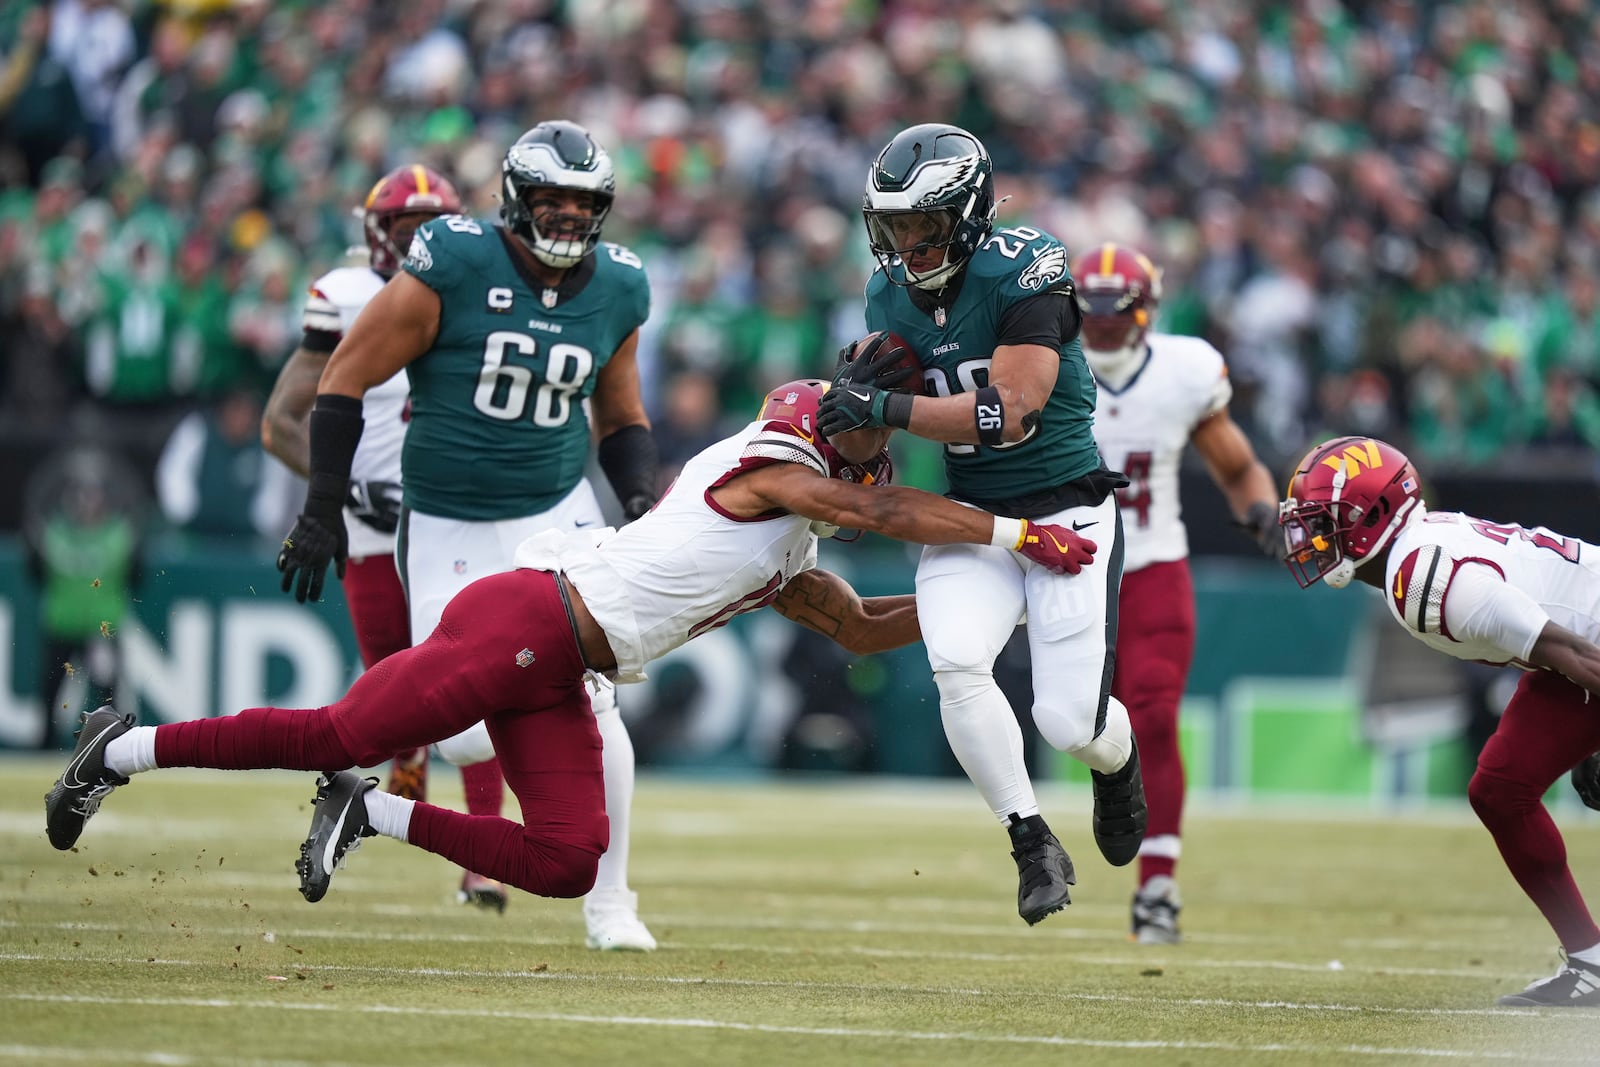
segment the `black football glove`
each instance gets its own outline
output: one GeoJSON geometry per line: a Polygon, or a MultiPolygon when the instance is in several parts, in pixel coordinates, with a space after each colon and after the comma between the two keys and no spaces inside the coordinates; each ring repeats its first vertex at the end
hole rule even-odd
{"type": "Polygon", "coordinates": [[[819,404],[818,429],[826,436],[866,427],[905,426],[909,420],[910,396],[889,392],[916,374],[915,368],[908,366],[893,367],[903,359],[901,349],[883,350],[889,334],[883,331],[860,349],[852,360],[848,357],[860,342],[844,347],[840,353],[840,362],[831,386],[819,404]],[[893,414],[885,412],[891,403],[896,410],[893,414]]]}
{"type": "Polygon", "coordinates": [[[1251,533],[1261,551],[1268,557],[1278,562],[1283,562],[1287,554],[1287,546],[1282,528],[1279,524],[1277,508],[1273,505],[1259,501],[1250,505],[1244,520],[1236,523],[1251,533]]]}
{"type": "Polygon", "coordinates": [[[345,505],[356,518],[366,525],[381,533],[392,534],[398,527],[404,489],[400,483],[374,480],[363,482],[351,482],[345,505]]]}
{"type": "Polygon", "coordinates": [[[904,351],[898,346],[884,350],[891,333],[881,330],[864,345],[859,341],[842,347],[832,384],[837,387],[847,382],[875,386],[881,389],[891,389],[903,384],[917,372],[911,365],[895,367],[904,357],[904,351]]]}
{"type": "Polygon", "coordinates": [[[348,550],[348,539],[341,511],[348,491],[345,478],[336,479],[314,474],[311,479],[303,509],[290,533],[284,540],[276,564],[282,575],[281,589],[286,593],[292,590],[297,602],[321,600],[326,570],[330,562],[335,563],[338,576],[342,579],[345,573],[348,550]]]}
{"type": "Polygon", "coordinates": [[[1580,798],[1587,807],[1600,811],[1600,753],[1594,753],[1581,762],[1571,771],[1571,783],[1580,798]]]}
{"type": "Polygon", "coordinates": [[[818,412],[818,429],[827,437],[859,428],[884,426],[884,407],[892,393],[872,385],[849,382],[842,384],[836,382],[820,400],[818,412]]]}

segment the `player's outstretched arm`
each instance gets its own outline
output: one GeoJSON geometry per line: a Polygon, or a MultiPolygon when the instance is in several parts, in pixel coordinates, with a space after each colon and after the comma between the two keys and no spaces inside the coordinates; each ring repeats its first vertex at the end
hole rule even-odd
{"type": "Polygon", "coordinates": [[[774,609],[784,616],[835,641],[853,654],[866,655],[901,647],[919,640],[921,636],[914,595],[905,595],[862,599],[844,579],[828,571],[814,569],[799,573],[785,585],[773,603],[774,609]]]}
{"type": "MultiPolygon", "coordinates": [[[[927,492],[898,486],[867,486],[823,477],[809,466],[779,462],[748,473],[723,488],[754,496],[768,508],[775,507],[843,528],[862,529],[907,542],[925,544],[984,543],[1013,550],[1057,573],[1076,574],[1093,556],[1097,545],[1066,527],[995,516],[927,492]]],[[[763,507],[757,506],[748,514],[758,514],[763,507]]]]}
{"type": "Polygon", "coordinates": [[[1600,647],[1583,637],[1552,622],[1548,622],[1536,640],[1529,656],[1529,661],[1535,665],[1555,671],[1563,675],[1592,694],[1600,695],[1600,647]]]}

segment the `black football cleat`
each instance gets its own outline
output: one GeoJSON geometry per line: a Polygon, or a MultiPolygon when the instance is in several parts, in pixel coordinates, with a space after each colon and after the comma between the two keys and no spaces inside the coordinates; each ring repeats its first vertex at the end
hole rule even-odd
{"type": "Polygon", "coordinates": [[[1570,777],[1572,786],[1586,806],[1595,810],[1600,810],[1600,752],[1587,757],[1572,770],[1570,777]]]}
{"type": "Polygon", "coordinates": [[[70,850],[79,838],[87,822],[98,810],[104,799],[117,787],[128,783],[128,779],[111,773],[105,766],[105,750],[110,741],[128,732],[135,723],[134,715],[118,713],[112,705],[107,704],[85,715],[78,735],[78,743],[66,768],[45,796],[47,836],[54,847],[60,850],[70,850]]]}
{"type": "Polygon", "coordinates": [[[296,865],[302,895],[309,903],[321,900],[328,890],[334,871],[343,865],[347,855],[358,848],[363,838],[376,835],[367,818],[364,795],[376,786],[377,778],[363,778],[348,770],[331,775],[319,776],[310,833],[302,845],[296,865]]]}
{"type": "Polygon", "coordinates": [[[1071,860],[1053,833],[1045,831],[1027,834],[1014,842],[1017,847],[1012,853],[1019,873],[1018,907],[1020,916],[1031,926],[1070,904],[1069,887],[1075,884],[1075,872],[1071,860]]]}
{"type": "Polygon", "coordinates": [[[1135,858],[1144,838],[1148,817],[1136,742],[1123,768],[1109,774],[1091,770],[1094,795],[1092,826],[1096,842],[1106,860],[1114,866],[1125,866],[1135,858]]]}
{"type": "Polygon", "coordinates": [[[504,914],[507,902],[507,891],[504,883],[470,872],[464,872],[463,879],[457,894],[457,902],[464,905],[471,905],[504,914]]]}
{"type": "Polygon", "coordinates": [[[1143,944],[1177,944],[1182,940],[1177,921],[1182,905],[1176,882],[1170,876],[1158,875],[1148,880],[1134,895],[1131,908],[1130,936],[1133,941],[1143,944]]]}
{"type": "Polygon", "coordinates": [[[1504,995],[1498,998],[1498,1003],[1506,1006],[1571,1008],[1576,1007],[1591,1008],[1600,1007],[1600,968],[1583,962],[1565,958],[1563,968],[1552,977],[1535,981],[1520,993],[1504,995]]]}

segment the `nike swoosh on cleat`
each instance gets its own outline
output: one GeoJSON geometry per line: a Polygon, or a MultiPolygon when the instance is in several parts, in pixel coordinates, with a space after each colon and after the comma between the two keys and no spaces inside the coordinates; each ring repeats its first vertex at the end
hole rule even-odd
{"type": "Polygon", "coordinates": [[[1074,520],[1071,524],[1071,528],[1076,532],[1090,527],[1097,524],[1097,520],[1091,520],[1091,521],[1080,523],[1074,520]]]}
{"type": "Polygon", "coordinates": [[[324,848],[323,863],[323,870],[331,875],[336,861],[335,856],[340,835],[339,830],[355,798],[353,795],[347,801],[339,816],[334,822],[328,845],[324,848]]]}
{"type": "Polygon", "coordinates": [[[79,778],[77,773],[85,759],[93,749],[93,745],[103,733],[111,728],[112,724],[106,724],[91,739],[89,744],[83,747],[69,764],[61,776],[61,780],[64,787],[71,790],[95,784],[79,778]]]}

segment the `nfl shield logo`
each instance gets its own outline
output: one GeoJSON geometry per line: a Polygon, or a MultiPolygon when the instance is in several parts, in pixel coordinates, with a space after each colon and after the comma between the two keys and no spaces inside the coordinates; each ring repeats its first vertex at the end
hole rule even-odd
{"type": "Polygon", "coordinates": [[[947,313],[945,308],[941,307],[937,307],[934,311],[934,320],[937,327],[944,328],[947,321],[947,313]]]}
{"type": "Polygon", "coordinates": [[[556,306],[558,299],[558,294],[556,290],[552,288],[544,288],[541,298],[541,302],[547,310],[556,306]]]}
{"type": "Polygon", "coordinates": [[[518,667],[525,668],[531,665],[535,660],[535,654],[529,649],[525,648],[516,654],[515,661],[518,667]]]}

